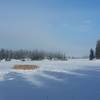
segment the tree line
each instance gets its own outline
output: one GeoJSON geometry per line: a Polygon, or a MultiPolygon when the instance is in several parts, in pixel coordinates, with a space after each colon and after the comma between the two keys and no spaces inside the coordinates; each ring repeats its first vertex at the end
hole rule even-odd
{"type": "Polygon", "coordinates": [[[100,40],[98,40],[96,44],[95,52],[91,47],[90,52],[89,59],[92,60],[95,58],[98,59],[100,59],[100,40]]]}
{"type": "Polygon", "coordinates": [[[24,62],[25,59],[36,60],[41,60],[46,59],[53,60],[51,59],[60,60],[66,60],[67,58],[65,55],[65,54],[59,52],[55,53],[42,51],[34,50],[14,50],[0,49],[0,60],[6,59],[4,60],[9,61],[12,59],[23,60],[24,62]]]}

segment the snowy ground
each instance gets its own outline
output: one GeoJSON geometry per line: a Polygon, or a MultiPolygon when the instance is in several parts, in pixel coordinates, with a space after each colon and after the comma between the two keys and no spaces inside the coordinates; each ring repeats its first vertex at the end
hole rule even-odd
{"type": "Polygon", "coordinates": [[[100,71],[100,61],[98,60],[89,61],[88,59],[76,59],[76,60],[60,61],[51,61],[47,60],[37,61],[25,61],[25,62],[17,60],[13,60],[8,62],[4,61],[4,60],[0,62],[0,81],[11,80],[15,79],[13,78],[15,77],[8,77],[6,76],[10,73],[17,73],[21,74],[21,75],[25,80],[30,82],[34,85],[38,86],[42,86],[43,84],[44,83],[40,81],[42,80],[36,79],[36,76],[38,76],[50,79],[50,80],[54,80],[59,82],[63,81],[63,78],[56,77],[55,75],[49,74],[48,74],[49,72],[53,73],[51,72],[56,73],[62,73],[72,75],[85,76],[86,74],[78,72],[76,71],[81,70],[93,70],[100,71]],[[13,66],[17,64],[35,64],[39,66],[40,68],[37,69],[32,71],[20,71],[13,69],[13,66]]]}
{"type": "Polygon", "coordinates": [[[61,61],[50,61],[46,60],[40,61],[28,61],[22,62],[24,61],[13,60],[9,62],[5,62],[4,60],[0,62],[0,100],[100,100],[100,60],[96,60],[90,61],[87,59],[73,59],[75,60],[61,61]],[[13,66],[17,64],[35,64],[39,66],[39,68],[35,70],[31,71],[21,71],[13,69],[13,66]]]}

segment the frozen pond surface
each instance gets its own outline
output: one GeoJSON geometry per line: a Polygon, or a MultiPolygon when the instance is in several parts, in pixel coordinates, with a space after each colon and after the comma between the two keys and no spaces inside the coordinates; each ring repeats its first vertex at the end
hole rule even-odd
{"type": "Polygon", "coordinates": [[[87,60],[73,60],[71,61],[65,61],[67,62],[59,61],[44,61],[24,62],[18,61],[4,62],[6,61],[1,62],[0,67],[0,100],[100,100],[100,61],[91,61],[91,62],[87,60]],[[31,64],[37,64],[41,67],[39,69],[32,71],[20,71],[12,70],[12,66],[17,63],[20,64],[18,63],[26,64],[24,63],[31,64]]]}

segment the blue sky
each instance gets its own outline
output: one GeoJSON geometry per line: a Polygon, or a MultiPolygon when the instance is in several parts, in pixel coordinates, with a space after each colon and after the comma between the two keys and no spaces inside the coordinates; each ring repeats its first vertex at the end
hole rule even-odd
{"type": "Polygon", "coordinates": [[[37,49],[51,51],[58,51],[65,52],[67,55],[82,56],[88,55],[90,47],[91,48],[95,48],[96,41],[100,38],[100,1],[98,0],[0,0],[0,48],[17,49],[37,49]]]}

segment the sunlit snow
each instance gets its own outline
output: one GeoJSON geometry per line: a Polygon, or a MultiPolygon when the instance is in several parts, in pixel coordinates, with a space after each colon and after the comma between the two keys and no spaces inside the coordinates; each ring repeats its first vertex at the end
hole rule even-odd
{"type": "Polygon", "coordinates": [[[32,84],[38,86],[42,86],[46,83],[44,81],[39,79],[38,77],[42,77],[42,78],[51,80],[61,82],[63,82],[63,78],[61,77],[57,77],[56,75],[52,74],[47,74],[50,73],[62,73],[72,75],[76,75],[82,77],[86,77],[86,74],[80,73],[76,71],[79,70],[93,70],[100,71],[100,61],[98,60],[89,61],[88,59],[76,59],[76,60],[60,61],[51,61],[47,60],[37,61],[25,61],[25,62],[17,60],[12,60],[8,62],[4,61],[4,60],[0,62],[0,81],[11,80],[13,80],[17,77],[8,77],[6,76],[10,73],[19,73],[23,79],[32,84]],[[29,70],[25,71],[21,71],[13,69],[13,66],[16,64],[35,64],[39,66],[39,68],[34,70],[28,71],[29,70]]]}

